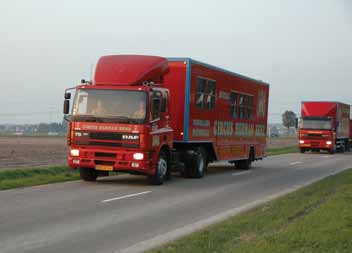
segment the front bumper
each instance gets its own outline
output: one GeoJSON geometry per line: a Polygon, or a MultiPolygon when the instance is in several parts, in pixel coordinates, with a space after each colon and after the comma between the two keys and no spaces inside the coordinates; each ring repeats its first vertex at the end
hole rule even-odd
{"type": "Polygon", "coordinates": [[[332,150],[334,147],[333,142],[329,140],[311,140],[303,139],[304,143],[299,142],[299,148],[313,149],[317,149],[332,150]],[[332,143],[330,144],[326,143],[329,141],[332,143]]]}
{"type": "Polygon", "coordinates": [[[81,168],[89,168],[107,171],[115,171],[136,173],[150,175],[154,174],[155,170],[153,166],[151,158],[150,153],[147,152],[119,150],[103,150],[75,148],[70,149],[79,149],[79,156],[71,156],[69,153],[68,160],[68,164],[72,169],[81,168]],[[141,160],[137,160],[133,159],[133,154],[138,152],[139,153],[143,153],[145,159],[141,160]]]}

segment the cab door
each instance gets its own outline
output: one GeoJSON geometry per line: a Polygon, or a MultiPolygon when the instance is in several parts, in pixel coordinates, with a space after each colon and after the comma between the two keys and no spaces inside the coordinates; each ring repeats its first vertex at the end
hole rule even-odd
{"type": "Polygon", "coordinates": [[[151,141],[153,149],[158,149],[161,145],[167,144],[170,148],[172,145],[172,130],[169,126],[168,102],[168,93],[157,90],[151,91],[150,100],[150,113],[149,117],[151,126],[151,141]]]}

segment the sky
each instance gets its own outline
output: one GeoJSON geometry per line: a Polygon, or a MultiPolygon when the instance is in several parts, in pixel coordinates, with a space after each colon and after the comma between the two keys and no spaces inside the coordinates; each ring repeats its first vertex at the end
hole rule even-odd
{"type": "Polygon", "coordinates": [[[75,0],[50,1],[44,0],[13,0],[3,2],[0,11],[0,123],[32,123],[61,121],[64,89],[77,85],[81,78],[90,79],[95,63],[100,56],[110,54],[143,54],[170,57],[189,57],[270,83],[269,123],[281,122],[281,114],[286,110],[292,110],[299,114],[301,100],[334,100],[352,104],[352,0],[322,0],[316,1],[292,0],[203,0],[195,1],[188,0],[166,1],[160,0],[138,1],[105,0],[101,1],[75,0]]]}

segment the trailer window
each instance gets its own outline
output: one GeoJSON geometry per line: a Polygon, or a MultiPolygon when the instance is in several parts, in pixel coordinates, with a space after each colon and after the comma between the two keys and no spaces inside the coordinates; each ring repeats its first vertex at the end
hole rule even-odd
{"type": "Polygon", "coordinates": [[[240,119],[244,119],[245,117],[245,96],[244,94],[240,94],[239,99],[239,117],[240,119]]]}
{"type": "Polygon", "coordinates": [[[240,93],[239,100],[239,118],[242,119],[253,119],[254,109],[254,97],[249,95],[241,94],[240,93]]]}
{"type": "Polygon", "coordinates": [[[247,117],[248,119],[252,119],[253,118],[254,104],[254,97],[252,96],[248,96],[247,112],[247,117]]]}
{"type": "Polygon", "coordinates": [[[215,107],[215,90],[216,82],[212,80],[208,80],[207,84],[207,88],[206,99],[206,109],[214,109],[215,107]]]}
{"type": "Polygon", "coordinates": [[[236,118],[237,116],[237,111],[238,107],[237,100],[238,94],[235,92],[231,92],[230,95],[230,108],[231,116],[232,118],[236,118]]]}
{"type": "Polygon", "coordinates": [[[215,107],[216,86],[216,81],[207,79],[205,78],[199,77],[197,78],[196,95],[196,99],[195,103],[197,108],[206,109],[214,109],[215,107]]]}
{"type": "Polygon", "coordinates": [[[196,97],[196,107],[199,108],[203,108],[204,94],[205,94],[206,80],[202,78],[197,78],[196,97]]]}

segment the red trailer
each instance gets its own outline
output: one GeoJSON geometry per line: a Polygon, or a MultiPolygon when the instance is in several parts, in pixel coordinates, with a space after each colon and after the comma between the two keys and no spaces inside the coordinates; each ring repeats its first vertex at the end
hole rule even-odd
{"type": "Polygon", "coordinates": [[[352,120],[351,118],[349,125],[350,136],[349,138],[350,148],[352,145],[352,120]]]}
{"type": "Polygon", "coordinates": [[[343,152],[350,149],[349,141],[350,133],[350,106],[346,104],[338,102],[324,102],[313,101],[309,102],[302,102],[301,120],[299,134],[299,148],[302,153],[309,150],[319,151],[322,150],[326,150],[333,154],[337,150],[338,150],[343,152]]]}
{"type": "MultiPolygon", "coordinates": [[[[110,171],[147,175],[153,184],[161,184],[164,180],[169,178],[172,171],[180,171],[184,176],[198,178],[203,176],[209,162],[224,160],[234,163],[237,168],[248,169],[253,161],[261,159],[265,156],[269,84],[187,58],[165,58],[153,56],[115,55],[101,57],[96,68],[94,81],[88,82],[83,80],[81,84],[74,88],[75,94],[69,128],[68,141],[70,149],[68,159],[69,166],[80,171],[81,178],[89,181],[94,180],[100,175],[108,175],[110,171]]],[[[65,93],[64,113],[68,115],[71,93],[68,89],[65,93]]]]}

